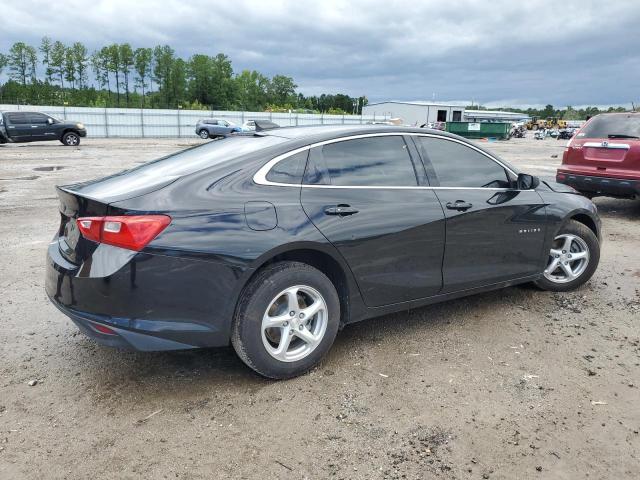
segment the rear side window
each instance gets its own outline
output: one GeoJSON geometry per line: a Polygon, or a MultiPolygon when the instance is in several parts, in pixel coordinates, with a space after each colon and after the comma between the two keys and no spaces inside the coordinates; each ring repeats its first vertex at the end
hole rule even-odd
{"type": "Polygon", "coordinates": [[[510,183],[505,170],[502,166],[478,151],[459,143],[443,139],[428,137],[417,137],[418,144],[421,148],[424,157],[429,161],[441,187],[459,187],[476,188],[480,187],[491,188],[510,188],[510,183]]]}
{"type": "Polygon", "coordinates": [[[305,177],[305,183],[314,184],[327,184],[339,186],[417,186],[417,181],[412,161],[403,138],[399,136],[386,136],[347,140],[328,144],[312,149],[309,158],[309,163],[305,177]]]}
{"type": "Polygon", "coordinates": [[[640,138],[640,114],[616,114],[614,115],[599,115],[595,117],[580,131],[579,136],[589,138],[640,138]]]}
{"type": "Polygon", "coordinates": [[[266,180],[272,182],[290,184],[301,184],[308,155],[308,150],[303,151],[298,153],[284,159],[273,166],[266,176],[266,180]]]}
{"type": "Polygon", "coordinates": [[[6,116],[10,123],[13,124],[25,124],[29,123],[29,120],[26,113],[7,113],[6,116]]]}

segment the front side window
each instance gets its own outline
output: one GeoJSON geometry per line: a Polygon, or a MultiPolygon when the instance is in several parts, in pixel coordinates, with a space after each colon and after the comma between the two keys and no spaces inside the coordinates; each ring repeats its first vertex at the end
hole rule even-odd
{"type": "Polygon", "coordinates": [[[444,139],[429,137],[417,137],[417,142],[421,149],[423,156],[429,161],[440,186],[445,187],[492,188],[509,188],[511,185],[505,169],[499,164],[478,151],[457,142],[444,139]]]}
{"type": "Polygon", "coordinates": [[[310,153],[307,171],[305,175],[305,183],[314,184],[326,184],[340,186],[417,186],[417,180],[412,161],[403,138],[399,136],[381,136],[341,141],[313,148],[310,153]]]}
{"type": "Polygon", "coordinates": [[[43,114],[39,113],[31,113],[30,115],[29,113],[30,123],[35,124],[46,124],[48,123],[48,119],[49,117],[43,114]]]}

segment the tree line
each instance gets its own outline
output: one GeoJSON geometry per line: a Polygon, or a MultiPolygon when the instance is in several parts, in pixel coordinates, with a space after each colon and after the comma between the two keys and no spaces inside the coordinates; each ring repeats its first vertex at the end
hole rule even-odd
{"type": "Polygon", "coordinates": [[[45,36],[38,47],[21,42],[14,43],[7,53],[0,52],[0,75],[5,71],[10,79],[0,86],[0,103],[17,103],[104,107],[168,108],[258,111],[286,111],[360,114],[367,100],[364,96],[356,98],[343,94],[324,94],[317,96],[306,96],[298,92],[294,79],[285,75],[267,76],[255,70],[244,70],[235,74],[230,58],[222,53],[214,56],[195,54],[186,59],[178,57],[169,45],[134,48],[128,43],[106,45],[91,52],[80,41],[68,45],[45,36]]]}
{"type": "MultiPolygon", "coordinates": [[[[585,120],[600,113],[624,112],[628,110],[622,107],[609,107],[606,109],[601,109],[597,107],[591,106],[577,109],[570,106],[563,108],[555,108],[552,104],[548,104],[543,108],[533,108],[521,109],[510,107],[502,107],[497,110],[515,112],[520,113],[524,113],[533,118],[545,119],[550,118],[557,118],[567,120],[585,120]]],[[[489,108],[479,105],[472,105],[465,107],[470,110],[493,110],[496,108],[489,108]]]]}

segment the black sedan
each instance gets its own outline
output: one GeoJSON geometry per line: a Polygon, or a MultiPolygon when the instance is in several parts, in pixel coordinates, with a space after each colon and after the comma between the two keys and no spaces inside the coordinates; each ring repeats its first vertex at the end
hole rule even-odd
{"type": "Polygon", "coordinates": [[[296,376],[316,365],[329,349],[342,325],[372,317],[525,282],[553,291],[569,291],[589,280],[599,262],[600,221],[593,203],[565,185],[538,181],[463,138],[442,132],[389,126],[284,128],[234,136],[192,148],[103,179],[59,188],[61,220],[59,230],[49,247],[46,290],[53,303],[76,323],[83,332],[106,345],[144,350],[165,350],[228,345],[230,341],[241,359],[260,374],[274,379],[296,376]]]}

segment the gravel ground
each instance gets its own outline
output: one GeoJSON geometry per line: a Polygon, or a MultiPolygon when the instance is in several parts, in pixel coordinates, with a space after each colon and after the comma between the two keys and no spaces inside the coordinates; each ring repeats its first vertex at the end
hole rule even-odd
{"type": "MultiPolygon", "coordinates": [[[[49,303],[43,291],[45,248],[58,224],[57,200],[52,186],[102,176],[199,142],[195,139],[163,140],[87,139],[75,150],[53,143],[0,146],[0,473],[2,479],[33,478],[309,478],[380,479],[445,478],[636,479],[640,470],[640,201],[596,199],[603,220],[604,240],[600,269],[582,289],[566,294],[543,293],[528,286],[516,287],[380,318],[346,327],[321,365],[306,376],[284,382],[267,381],[253,374],[236,357],[231,348],[171,353],[121,352],[94,344],[49,303]]],[[[522,169],[543,176],[554,176],[564,142],[515,139],[485,145],[522,169]]]]}

